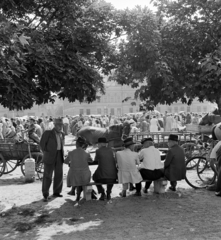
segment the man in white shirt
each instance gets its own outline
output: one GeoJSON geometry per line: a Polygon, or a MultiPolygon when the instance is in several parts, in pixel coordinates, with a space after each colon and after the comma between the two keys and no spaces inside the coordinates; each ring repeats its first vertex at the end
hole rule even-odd
{"type": "MultiPolygon", "coordinates": [[[[153,139],[151,138],[144,138],[141,142],[143,145],[143,149],[140,151],[139,156],[140,161],[142,161],[142,162],[139,167],[142,178],[148,180],[156,180],[161,178],[162,176],[163,178],[163,164],[161,161],[160,151],[154,147],[153,139]]],[[[146,182],[146,184],[144,189],[144,193],[147,193],[152,181],[150,182],[146,182]]]]}
{"type": "Polygon", "coordinates": [[[64,130],[65,135],[68,135],[69,123],[69,119],[67,115],[65,115],[67,116],[63,118],[64,130]]]}

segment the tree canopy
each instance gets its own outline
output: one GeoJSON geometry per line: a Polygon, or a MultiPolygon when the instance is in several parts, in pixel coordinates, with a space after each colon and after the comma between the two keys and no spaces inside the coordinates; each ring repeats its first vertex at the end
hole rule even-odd
{"type": "Polygon", "coordinates": [[[158,10],[155,14],[149,8],[137,6],[133,9],[117,10],[110,4],[100,0],[9,0],[3,0],[0,4],[0,76],[1,80],[0,91],[0,104],[11,109],[31,108],[34,103],[40,104],[54,101],[55,96],[66,98],[71,102],[76,100],[90,102],[95,101],[98,92],[104,93],[104,86],[102,74],[107,74],[113,73],[110,78],[121,84],[126,84],[138,89],[135,95],[143,101],[150,102],[154,105],[160,104],[171,104],[179,100],[189,105],[195,97],[202,101],[206,100],[218,103],[221,113],[221,100],[219,92],[221,85],[220,77],[221,71],[221,52],[220,47],[221,25],[221,1],[213,0],[181,0],[177,1],[165,0],[152,0],[158,10]]]}
{"type": "Polygon", "coordinates": [[[206,100],[220,104],[221,109],[220,95],[218,90],[221,88],[220,73],[220,52],[219,48],[220,44],[221,28],[221,2],[213,0],[208,1],[196,0],[181,0],[177,1],[159,0],[155,0],[154,3],[158,10],[155,15],[145,8],[142,9],[138,7],[130,11],[125,10],[125,15],[130,14],[127,21],[128,26],[124,27],[127,32],[127,39],[120,44],[120,57],[122,60],[115,72],[113,79],[117,80],[119,83],[130,84],[135,87],[142,86],[137,90],[137,95],[143,100],[152,101],[155,105],[159,103],[164,104],[171,104],[176,101],[180,100],[184,103],[190,104],[195,97],[202,101],[206,100]]]}
{"type": "Polygon", "coordinates": [[[101,74],[107,74],[115,67],[114,50],[114,46],[110,40],[116,30],[116,25],[113,20],[114,10],[112,6],[102,1],[76,0],[46,0],[42,1],[34,0],[4,0],[0,5],[0,49],[1,53],[0,58],[1,62],[0,69],[1,86],[0,87],[0,103],[5,107],[12,109],[19,109],[32,107],[34,103],[39,104],[46,103],[54,100],[55,95],[61,98],[67,98],[72,102],[76,100],[90,102],[95,101],[97,92],[104,92],[103,79],[101,74]]]}

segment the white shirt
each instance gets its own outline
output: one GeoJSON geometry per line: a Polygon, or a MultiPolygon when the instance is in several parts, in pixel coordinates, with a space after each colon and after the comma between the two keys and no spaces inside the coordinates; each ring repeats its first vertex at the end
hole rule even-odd
{"type": "Polygon", "coordinates": [[[143,149],[140,151],[139,156],[140,160],[143,159],[143,161],[140,166],[140,168],[143,168],[151,170],[159,169],[163,168],[163,163],[161,161],[160,151],[153,146],[150,146],[150,147],[143,149]]]}
{"type": "Polygon", "coordinates": [[[216,154],[217,150],[221,147],[221,141],[219,141],[214,147],[211,152],[210,154],[210,158],[215,158],[216,160],[217,156],[217,152],[216,154]]]}
{"type": "Polygon", "coordinates": [[[65,124],[69,124],[69,119],[66,117],[63,118],[63,123],[65,124]]]}
{"type": "Polygon", "coordinates": [[[48,125],[48,129],[50,130],[54,128],[54,124],[51,120],[48,125]]]}

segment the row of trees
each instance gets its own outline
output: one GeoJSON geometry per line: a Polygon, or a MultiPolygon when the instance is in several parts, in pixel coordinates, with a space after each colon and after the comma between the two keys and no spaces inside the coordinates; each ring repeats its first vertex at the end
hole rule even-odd
{"type": "Polygon", "coordinates": [[[104,92],[103,74],[111,74],[111,78],[122,84],[127,84],[137,88],[136,96],[146,101],[150,101],[154,104],[170,104],[178,100],[190,104],[193,98],[197,98],[201,101],[206,100],[217,103],[221,111],[221,98],[219,92],[221,85],[220,77],[221,73],[221,51],[220,47],[221,27],[221,2],[216,0],[181,0],[177,1],[157,0],[153,1],[158,10],[154,13],[146,7],[142,8],[138,6],[131,10],[116,10],[111,4],[97,0],[9,0],[4,0],[0,5],[0,64],[0,103],[12,109],[30,108],[34,103],[41,104],[54,100],[55,95],[61,98],[68,98],[70,102],[75,100],[91,102],[95,100],[98,94],[104,92]]]}

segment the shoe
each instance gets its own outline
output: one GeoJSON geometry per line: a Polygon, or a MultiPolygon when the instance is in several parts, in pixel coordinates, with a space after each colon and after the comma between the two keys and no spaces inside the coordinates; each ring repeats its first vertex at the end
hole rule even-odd
{"type": "Polygon", "coordinates": [[[104,201],[106,197],[105,193],[102,193],[100,198],[99,199],[100,201],[104,201]]]}
{"type": "Polygon", "coordinates": [[[147,194],[148,193],[148,189],[144,188],[143,189],[143,193],[147,194]]]}
{"type": "Polygon", "coordinates": [[[75,191],[74,193],[72,190],[66,194],[70,195],[75,196],[75,191]]]}
{"type": "Polygon", "coordinates": [[[48,202],[49,198],[48,195],[43,195],[43,200],[44,202],[48,202]]]}
{"type": "Polygon", "coordinates": [[[169,190],[174,191],[176,191],[176,188],[171,186],[170,185],[169,190]]]}
{"type": "Polygon", "coordinates": [[[133,196],[141,196],[141,192],[135,192],[137,193],[133,194],[133,196]]]}
{"type": "Polygon", "coordinates": [[[107,200],[110,201],[111,200],[111,196],[109,192],[107,195],[107,200]]]}
{"type": "Polygon", "coordinates": [[[76,197],[76,201],[79,202],[81,198],[80,196],[78,197],[76,197]]]}
{"type": "Polygon", "coordinates": [[[134,186],[130,186],[129,191],[134,191],[136,188],[134,186]]]}
{"type": "Polygon", "coordinates": [[[215,192],[215,194],[217,197],[221,197],[221,192],[219,191],[220,192],[215,192]]]}
{"type": "Polygon", "coordinates": [[[54,193],[53,196],[56,197],[62,197],[64,196],[59,193],[54,193]]]}
{"type": "Polygon", "coordinates": [[[91,192],[91,199],[93,200],[97,200],[96,193],[94,190],[91,192]]]}
{"type": "Polygon", "coordinates": [[[124,190],[118,194],[121,196],[122,197],[126,197],[126,190],[124,190]]]}

